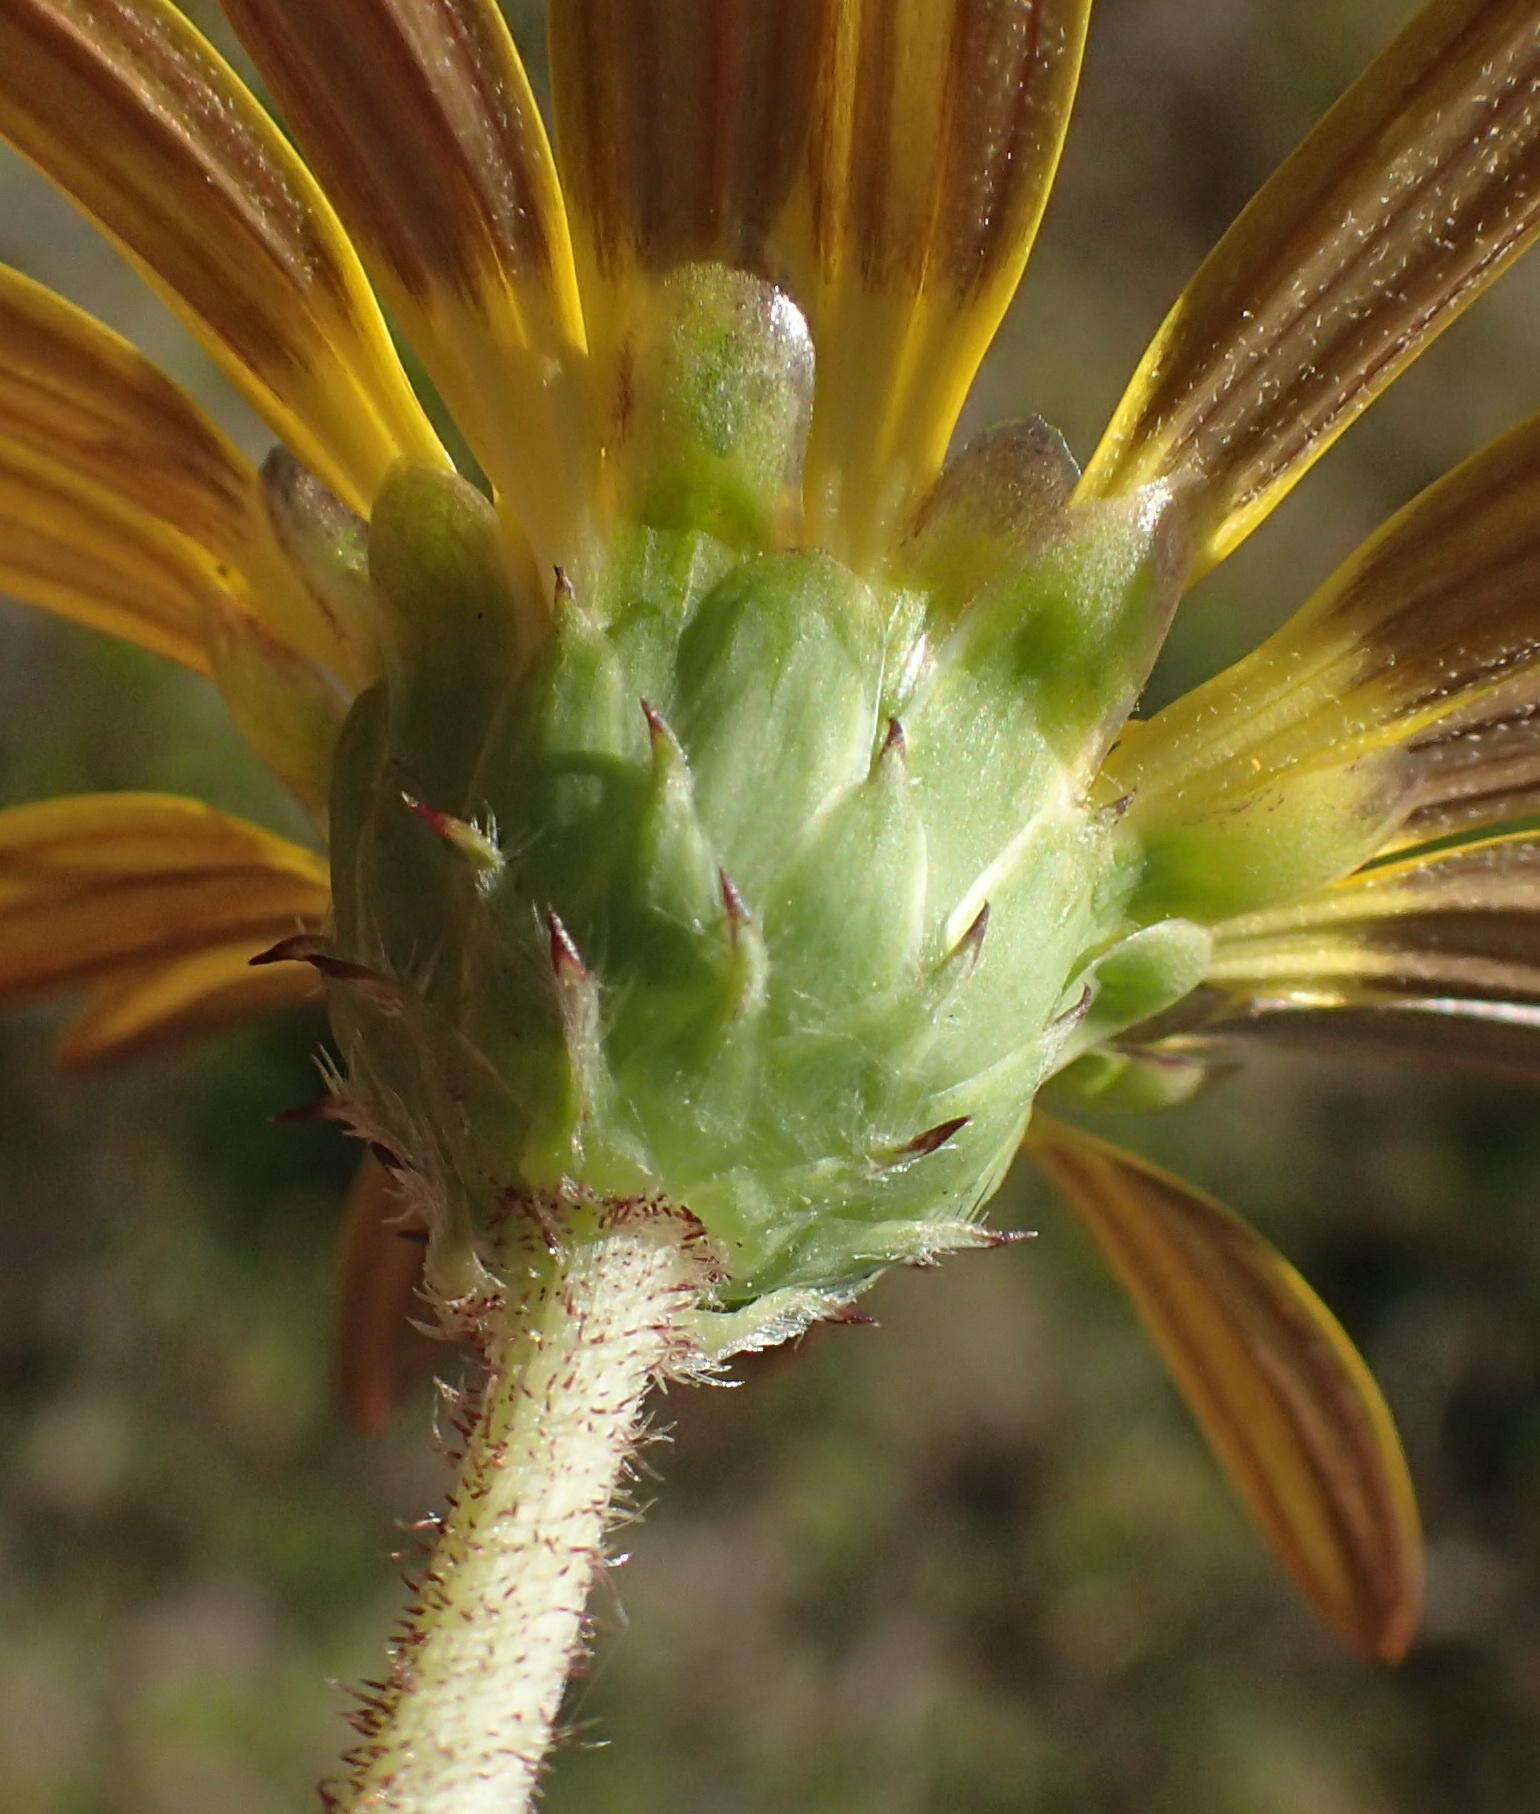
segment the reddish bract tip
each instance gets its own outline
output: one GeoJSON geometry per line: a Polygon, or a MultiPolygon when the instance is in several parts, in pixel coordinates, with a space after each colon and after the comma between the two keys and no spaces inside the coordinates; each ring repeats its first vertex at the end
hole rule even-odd
{"type": "Polygon", "coordinates": [[[985,901],[972,922],[957,943],[952,954],[955,957],[964,956],[969,960],[970,970],[978,959],[989,923],[991,910],[989,902],[985,901]]]}
{"type": "Polygon", "coordinates": [[[450,815],[426,805],[409,794],[402,791],[401,798],[408,809],[438,835],[448,841],[457,823],[450,815]]]}
{"type": "Polygon", "coordinates": [[[945,1121],[921,1133],[898,1149],[899,1154],[906,1157],[924,1157],[937,1150],[969,1124],[970,1117],[962,1116],[945,1121]]]}
{"type": "Polygon", "coordinates": [[[570,981],[586,978],[588,973],[579,951],[560,918],[553,909],[546,909],[545,920],[549,937],[549,951],[552,968],[559,981],[570,981]]]}
{"type": "Polygon", "coordinates": [[[287,936],[268,948],[252,956],[248,961],[249,966],[256,967],[287,961],[314,962],[330,953],[330,948],[323,939],[312,933],[300,933],[287,936]]]}
{"type": "Polygon", "coordinates": [[[725,911],[730,924],[733,928],[750,922],[751,916],[739,891],[725,870],[718,869],[719,888],[725,911]]]}

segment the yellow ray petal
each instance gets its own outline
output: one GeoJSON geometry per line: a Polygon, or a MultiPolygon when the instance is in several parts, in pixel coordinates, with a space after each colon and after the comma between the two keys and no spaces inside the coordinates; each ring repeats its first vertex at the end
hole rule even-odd
{"type": "Polygon", "coordinates": [[[0,437],[0,591],[162,654],[200,673],[208,669],[204,632],[205,613],[213,599],[227,595],[231,579],[202,548],[83,477],[77,469],[26,451],[0,437]]]}
{"type": "Polygon", "coordinates": [[[1243,916],[1218,927],[1209,977],[1186,1035],[1187,1044],[1240,1038],[1405,1056],[1531,1078],[1540,1077],[1540,837],[1521,832],[1424,853],[1374,867],[1288,907],[1243,916]]]}
{"type": "Polygon", "coordinates": [[[806,154],[815,73],[831,15],[832,0],[560,0],[550,10],[550,46],[559,152],[590,323],[604,340],[616,339],[628,289],[639,273],[663,273],[681,262],[716,260],[780,282],[788,275],[776,228],[806,154]]]}
{"type": "MultiPolygon", "coordinates": [[[[1197,835],[1205,823],[1223,840],[1247,817],[1278,818],[1269,802],[1320,791],[1362,796],[1357,847],[1333,848],[1336,875],[1370,858],[1409,819],[1413,839],[1525,811],[1540,767],[1540,416],[1500,438],[1415,499],[1363,545],[1284,626],[1252,654],[1127,733],[1108,766],[1108,786],[1133,797],[1129,822],[1155,846],[1197,835]]],[[[1329,867],[1306,886],[1334,879],[1329,867]]],[[[1281,886],[1270,899],[1287,899],[1292,889],[1281,886]]]]}
{"type": "Polygon", "coordinates": [[[1435,997],[1377,995],[1327,987],[1314,1000],[1269,996],[1238,1006],[1221,996],[1211,1004],[1213,1018],[1188,1035],[1150,1047],[1154,1051],[1205,1060],[1254,1044],[1354,1061],[1373,1060],[1481,1075],[1531,1085],[1540,1084],[1540,1009],[1532,1004],[1435,997]]]}
{"type": "Polygon", "coordinates": [[[1301,1278],[1262,1238],[1214,1200],[1105,1142],[1038,1117],[1029,1136],[1029,1151],[1082,1217],[1129,1294],[1207,1437],[1279,1557],[1323,1619],[1358,1653],[1396,1661],[1410,1643],[1419,1610],[1422,1568],[1420,1539],[1412,1489],[1392,1421],[1377,1387],[1340,1326],[1301,1278]]]}
{"type": "Polygon", "coordinates": [[[127,972],[90,992],[85,1007],[68,1022],[54,1050],[58,1063],[72,1070],[92,1069],[135,1060],[197,1036],[215,1032],[252,1015],[320,1000],[315,978],[303,965],[251,969],[254,940],[248,937],[127,972]]]}
{"type": "Polygon", "coordinates": [[[582,396],[576,380],[584,335],[563,204],[540,115],[503,18],[491,0],[230,0],[225,9],[366,259],[386,299],[488,474],[550,560],[571,559],[566,527],[586,489],[582,396]]]}
{"type": "Polygon", "coordinates": [[[0,11],[0,133],[96,220],[181,316],[279,436],[338,493],[365,510],[385,470],[402,454],[441,460],[439,447],[405,380],[356,259],[315,182],[246,89],[169,0],[9,0],[0,11]]]}
{"type": "Polygon", "coordinates": [[[325,863],[314,854],[242,820],[175,796],[123,793],[60,799],[0,813],[0,1007],[178,960],[195,952],[240,944],[248,957],[279,935],[322,919],[330,894],[325,863]]]}
{"type": "Polygon", "coordinates": [[[119,336],[46,289],[0,265],[0,469],[6,473],[8,544],[0,553],[14,591],[203,668],[201,616],[209,598],[234,594],[273,636],[335,673],[362,680],[355,648],[362,633],[332,620],[282,556],[274,541],[259,475],[191,399],[119,336]]]}
{"type": "Polygon", "coordinates": [[[807,475],[814,525],[837,522],[854,550],[873,549],[939,466],[969,385],[1020,278],[1056,171],[1076,88],[1090,0],[868,0],[833,8],[818,73],[807,180],[793,200],[791,248],[802,277],[821,372],[807,475]]]}
{"type": "Polygon", "coordinates": [[[1433,0],[1333,109],[1246,209],[1179,299],[1143,360],[1083,480],[1083,495],[1103,495],[1161,478],[1184,479],[1200,493],[1196,573],[1218,561],[1243,539],[1366,406],[1540,231],[1540,21],[1530,0],[1433,0]]]}
{"type": "Polygon", "coordinates": [[[0,437],[66,463],[148,514],[173,524],[218,557],[237,564],[259,489],[256,471],[190,398],[136,349],[88,315],[16,271],[0,265],[0,437]]]}
{"type": "Polygon", "coordinates": [[[1414,781],[1404,822],[1395,841],[1416,844],[1453,834],[1466,833],[1535,815],[1540,809],[1540,715],[1533,705],[1521,704],[1509,711],[1494,699],[1414,739],[1410,747],[1415,762],[1414,781]]]}
{"type": "Polygon", "coordinates": [[[633,274],[700,258],[743,265],[785,286],[811,319],[817,353],[818,393],[808,491],[817,533],[868,553],[939,464],[966,389],[1020,276],[1063,144],[1090,0],[569,0],[551,13],[558,129],[585,282],[601,340],[614,338],[633,274]]]}

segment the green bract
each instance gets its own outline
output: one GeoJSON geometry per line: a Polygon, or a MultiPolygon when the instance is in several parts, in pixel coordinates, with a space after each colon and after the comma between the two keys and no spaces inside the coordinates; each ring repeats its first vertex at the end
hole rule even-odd
{"type": "Polygon", "coordinates": [[[475,1291],[478,1239],[505,1203],[533,1192],[580,1198],[660,1198],[689,1209],[718,1244],[724,1268],[715,1348],[770,1340],[846,1300],[884,1266],[986,1241],[977,1216],[1014,1154],[1039,1083],[1090,1044],[1168,1005],[1201,979],[1208,937],[1183,921],[1138,931],[1125,912],[1138,879],[1115,803],[1090,799],[1093,774],[1151,658],[1170,603],[1172,518],[1160,495],[1070,509],[1074,470],[1059,441],[1036,426],[991,437],[953,463],[888,572],[857,575],[823,552],[775,545],[783,490],[797,479],[812,361],[800,319],[786,297],[743,275],[698,265],[663,284],[619,374],[635,516],[577,577],[557,576],[550,620],[532,647],[508,581],[495,513],[475,489],[437,470],[401,468],[376,503],[368,549],[388,678],[356,705],[341,746],[332,808],[335,1018],[358,1122],[421,1176],[433,1226],[429,1281],[449,1299],[475,1291]]]}

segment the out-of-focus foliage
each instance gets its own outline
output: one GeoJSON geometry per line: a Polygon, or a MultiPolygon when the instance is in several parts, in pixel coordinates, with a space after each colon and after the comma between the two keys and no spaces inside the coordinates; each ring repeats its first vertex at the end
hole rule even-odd
{"type": "MultiPolygon", "coordinates": [[[[1188,1427],[1119,1294],[1057,1203],[1011,1188],[997,1218],[1042,1231],[1034,1244],[891,1279],[871,1299],[879,1329],[836,1329],[744,1368],[739,1389],[676,1394],[655,1507],[629,1543],[634,1559],[596,1601],[602,1639],[548,1803],[552,1813],[817,1814],[1059,1814],[1384,1814],[1413,1807],[1514,1814],[1533,1807],[1540,1764],[1540,1099],[1484,1083],[1276,1059],[1250,1068],[1175,1118],[1112,1130],[1242,1207],[1299,1264],[1363,1345],[1401,1419],[1430,1537],[1426,1632],[1401,1671],[1371,1672],[1335,1652],[1272,1568],[1188,1427]]],[[[343,1742],[341,1680],[374,1674],[399,1594],[387,1555],[440,1488],[424,1392],[387,1438],[367,1443],[343,1430],[328,1401],[327,1302],[336,1202],[351,1156],[328,1131],[270,1127],[265,1117],[309,1095],[318,1020],[270,1024],[125,1077],[61,1081],[42,1062],[48,1015],[0,1023],[0,1445],[0,1805],[47,1814],[273,1814],[300,1806],[343,1742]]],[[[1410,9],[1398,1],[1104,0],[1092,37],[1081,106],[1034,268],[970,413],[979,422],[1037,409],[1085,455],[1162,309],[1243,200],[1410,9]]],[[[1161,698],[1251,645],[1393,507],[1537,402],[1514,377],[1536,370],[1540,268],[1522,268],[1448,335],[1189,604],[1154,687],[1161,698]]],[[[227,731],[211,692],[165,663],[0,607],[0,803],[120,785],[184,790],[295,831],[227,731]]],[[[217,383],[109,253],[22,172],[0,172],[0,255],[106,316],[222,409],[217,383]]]]}

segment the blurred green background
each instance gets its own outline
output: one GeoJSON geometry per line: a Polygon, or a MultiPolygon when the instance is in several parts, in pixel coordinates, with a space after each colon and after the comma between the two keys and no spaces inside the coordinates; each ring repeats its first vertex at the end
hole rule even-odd
{"type": "MultiPolygon", "coordinates": [[[[1178,1118],[1109,1129],[1243,1207],[1299,1263],[1363,1345],[1400,1418],[1425,1511],[1431,1567],[1424,1636],[1397,1672],[1353,1664],[1310,1621],[1247,1528],[1116,1293],[1067,1214],[1024,1175],[999,1200],[1000,1221],[1042,1231],[1026,1246],[890,1279],[871,1298],[879,1329],[837,1329],[743,1368],[738,1388],[675,1394],[650,1515],[623,1539],[632,1559],[596,1598],[600,1643],[545,1805],[555,1814],[929,1814],[933,1809],[1114,1814],[1518,1814],[1540,1803],[1540,1101],[1520,1090],[1420,1074],[1277,1059],[1257,1064],[1178,1118]]],[[[339,1681],[376,1673],[399,1593],[389,1553],[443,1486],[421,1397],[386,1438],[365,1442],[340,1425],[328,1396],[331,1241],[351,1155],[336,1135],[266,1120],[310,1092],[319,1020],[272,1022],[129,1075],[63,1081],[48,1066],[49,1012],[0,1022],[0,1445],[0,1806],[27,1814],[259,1814],[308,1806],[344,1740],[339,1681]]],[[[1410,9],[1402,0],[1102,0],[1061,183],[1034,265],[975,399],[978,420],[1037,410],[1085,456],[1145,341],[1185,276],[1261,179],[1410,9]]],[[[1419,364],[1186,607],[1154,687],[1162,696],[1246,649],[1390,510],[1535,403],[1540,263],[1511,275],[1419,364]]],[[[231,738],[212,694],[166,664],[0,604],[0,805],[96,787],[183,788],[291,831],[294,822],[231,738]]],[[[0,168],[0,256],[86,304],[153,352],[260,453],[263,439],[165,314],[67,209],[13,163],[0,168]]],[[[511,7],[529,45],[536,8],[511,7]]]]}

